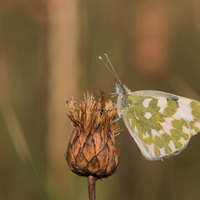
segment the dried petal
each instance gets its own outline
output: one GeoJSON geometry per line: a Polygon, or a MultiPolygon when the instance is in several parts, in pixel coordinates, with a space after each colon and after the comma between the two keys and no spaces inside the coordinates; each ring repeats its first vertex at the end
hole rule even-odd
{"type": "Polygon", "coordinates": [[[76,157],[76,164],[78,167],[78,168],[82,169],[87,166],[87,162],[88,163],[81,149],[80,149],[76,157]]]}
{"type": "Polygon", "coordinates": [[[88,134],[87,140],[86,138],[85,144],[83,148],[83,152],[87,160],[89,161],[94,157],[95,153],[95,147],[93,138],[91,134],[89,136],[88,134]]]}
{"type": "Polygon", "coordinates": [[[97,156],[97,157],[99,161],[100,169],[105,167],[108,163],[108,158],[109,160],[108,156],[109,152],[108,153],[109,150],[106,144],[102,150],[101,150],[97,156]]]}
{"type": "Polygon", "coordinates": [[[96,173],[99,169],[99,161],[96,156],[92,158],[88,164],[87,169],[88,167],[88,171],[92,174],[91,175],[95,174],[95,171],[96,173]]]}

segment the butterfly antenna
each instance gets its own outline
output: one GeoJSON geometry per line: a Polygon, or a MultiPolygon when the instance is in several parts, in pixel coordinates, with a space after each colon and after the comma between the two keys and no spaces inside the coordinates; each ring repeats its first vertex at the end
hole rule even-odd
{"type": "Polygon", "coordinates": [[[104,57],[105,55],[106,59],[108,62],[112,70],[115,74],[117,78],[121,85],[120,77],[119,76],[115,70],[107,54],[105,52],[104,57]]]}
{"type": "Polygon", "coordinates": [[[98,57],[103,63],[106,67],[113,75],[119,82],[121,85],[121,81],[118,75],[114,69],[109,59],[108,58],[107,54],[104,54],[110,66],[111,67],[108,66],[101,56],[98,57]]]}

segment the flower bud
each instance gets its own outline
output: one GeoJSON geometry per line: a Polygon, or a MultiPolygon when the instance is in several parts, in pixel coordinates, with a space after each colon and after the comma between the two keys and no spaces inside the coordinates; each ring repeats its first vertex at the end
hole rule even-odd
{"type": "Polygon", "coordinates": [[[92,95],[88,95],[83,99],[78,107],[76,102],[73,97],[67,103],[70,114],[68,115],[71,120],[72,124],[72,134],[68,146],[66,157],[69,166],[73,172],[79,175],[86,176],[92,175],[97,178],[101,178],[106,177],[114,173],[118,165],[119,161],[119,148],[116,148],[115,144],[115,140],[116,128],[114,119],[116,115],[116,109],[113,105],[111,101],[102,93],[100,98],[96,98],[92,95]]]}

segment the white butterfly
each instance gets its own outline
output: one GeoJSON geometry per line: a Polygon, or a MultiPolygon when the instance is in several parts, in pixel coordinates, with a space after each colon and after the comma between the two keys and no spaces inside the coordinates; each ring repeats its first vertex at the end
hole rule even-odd
{"type": "Polygon", "coordinates": [[[143,155],[149,160],[161,160],[164,158],[176,155],[182,151],[188,144],[191,137],[200,131],[200,102],[187,98],[159,91],[150,90],[131,92],[126,86],[122,84],[118,75],[114,69],[106,54],[105,53],[106,58],[109,63],[110,67],[103,61],[102,57],[99,57],[109,70],[116,77],[119,82],[116,86],[117,102],[117,112],[120,118],[122,118],[131,135],[140,149],[143,155]]]}

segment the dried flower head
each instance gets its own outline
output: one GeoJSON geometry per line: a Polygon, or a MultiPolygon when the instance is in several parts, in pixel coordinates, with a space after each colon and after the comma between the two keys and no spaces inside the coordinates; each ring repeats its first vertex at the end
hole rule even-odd
{"type": "Polygon", "coordinates": [[[91,175],[95,177],[100,178],[106,177],[113,174],[118,165],[119,161],[119,148],[116,148],[115,144],[115,140],[116,128],[114,120],[115,118],[116,110],[111,101],[102,93],[100,97],[96,99],[92,94],[90,97],[89,93],[81,102],[79,108],[74,98],[66,102],[70,113],[68,116],[71,120],[72,124],[72,135],[70,141],[68,145],[67,153],[66,157],[68,164],[73,172],[80,175],[87,176],[91,175]]]}

